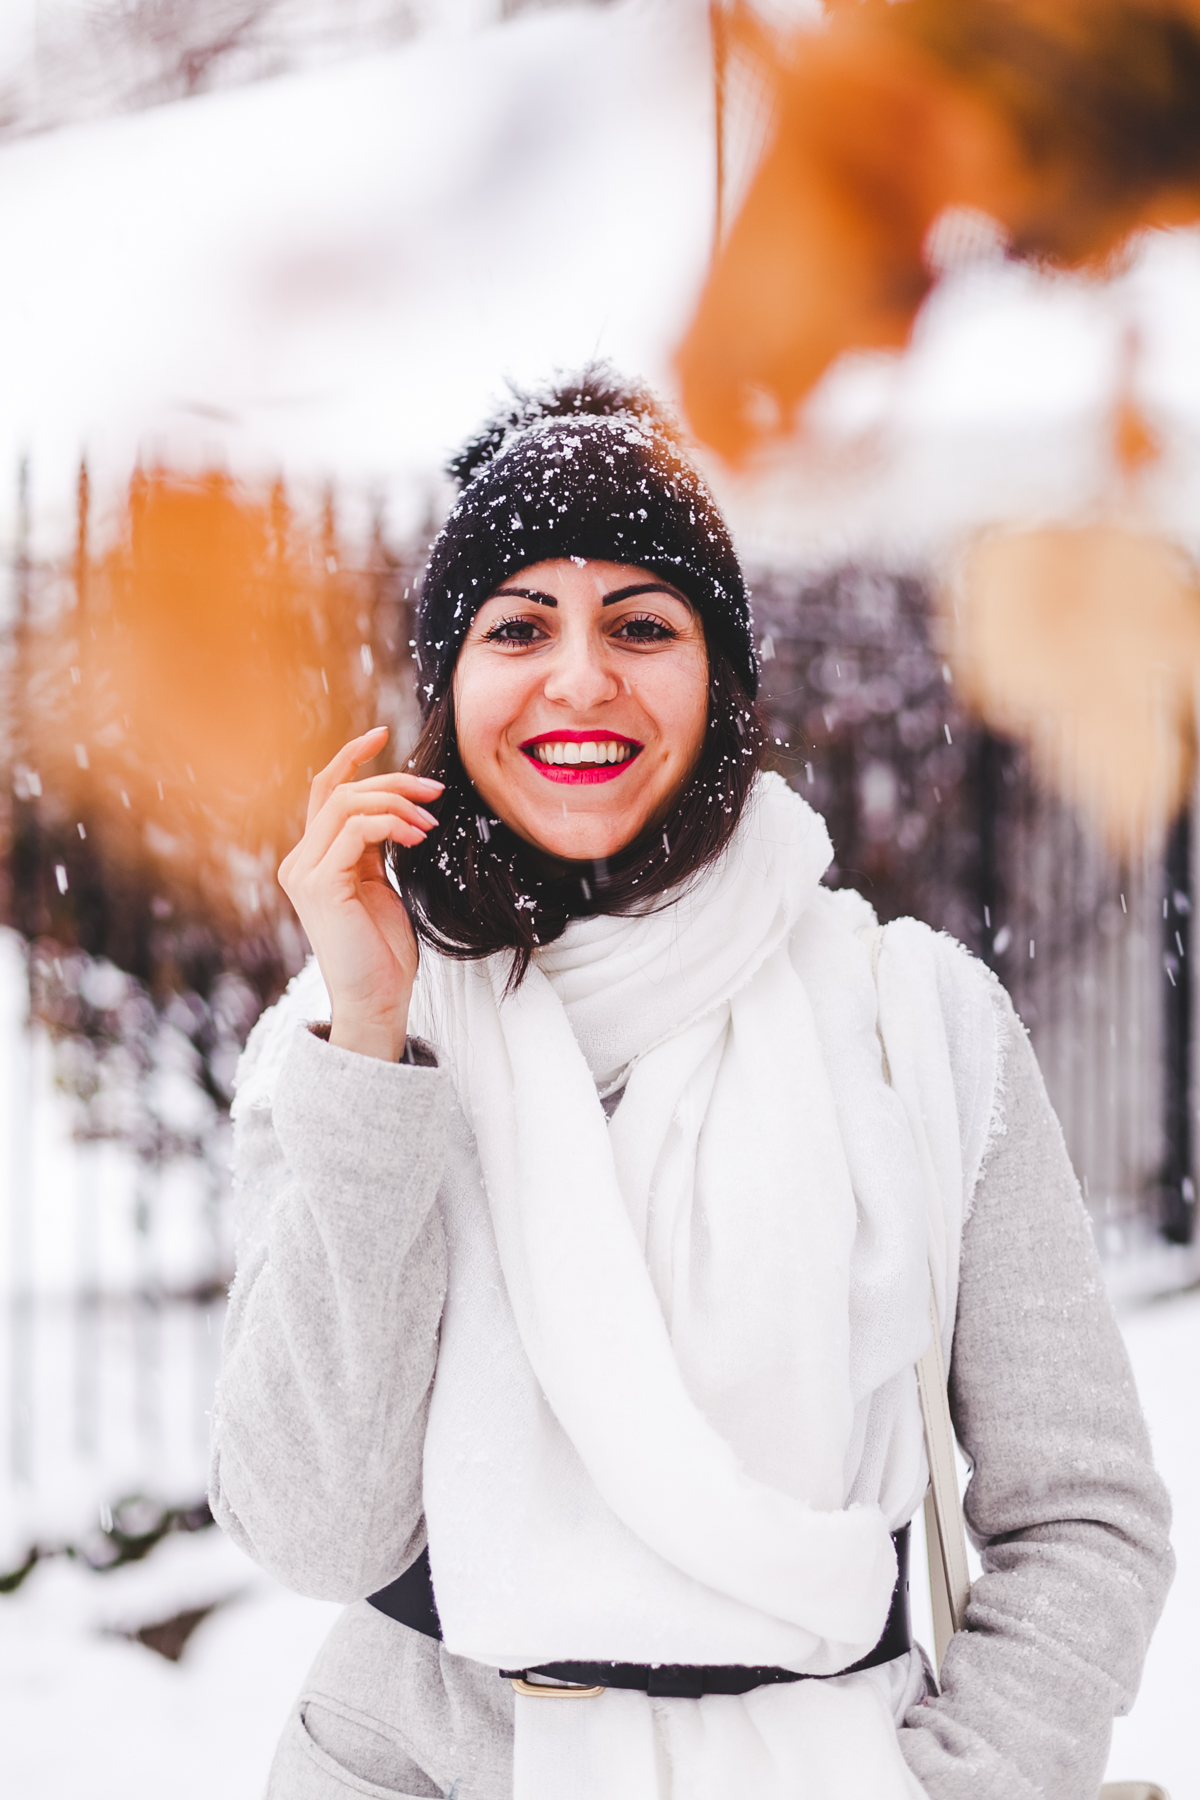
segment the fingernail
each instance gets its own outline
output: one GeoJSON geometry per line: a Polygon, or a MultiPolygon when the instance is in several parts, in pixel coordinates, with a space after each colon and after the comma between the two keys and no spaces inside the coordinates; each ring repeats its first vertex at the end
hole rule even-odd
{"type": "Polygon", "coordinates": [[[438,823],[437,818],[433,815],[421,808],[416,808],[421,819],[430,827],[436,827],[438,823]]]}

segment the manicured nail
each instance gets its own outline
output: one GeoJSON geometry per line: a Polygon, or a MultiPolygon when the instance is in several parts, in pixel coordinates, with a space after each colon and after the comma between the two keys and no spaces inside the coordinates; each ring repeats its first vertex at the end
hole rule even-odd
{"type": "Polygon", "coordinates": [[[438,826],[438,821],[436,817],[428,812],[424,809],[417,807],[417,811],[420,817],[428,827],[432,828],[438,826]]]}

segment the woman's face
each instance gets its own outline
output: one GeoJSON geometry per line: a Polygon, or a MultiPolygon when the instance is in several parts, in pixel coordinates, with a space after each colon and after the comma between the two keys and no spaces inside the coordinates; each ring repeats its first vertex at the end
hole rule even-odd
{"type": "Polygon", "coordinates": [[[708,669],[702,622],[680,592],[640,567],[571,558],[540,562],[507,579],[481,607],[460,650],[453,677],[457,744],[464,769],[487,806],[522,838],[555,857],[572,861],[611,857],[664,816],[698,758],[707,723],[708,669]]]}

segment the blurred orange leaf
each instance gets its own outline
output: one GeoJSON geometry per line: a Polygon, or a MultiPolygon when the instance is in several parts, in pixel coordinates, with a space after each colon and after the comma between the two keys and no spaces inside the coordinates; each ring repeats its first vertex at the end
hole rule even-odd
{"type": "Polygon", "coordinates": [[[157,475],[134,482],[123,539],[103,562],[101,574],[109,603],[97,622],[94,657],[106,680],[92,689],[99,707],[127,719],[147,774],[180,792],[193,787],[195,801],[217,815],[241,815],[238,836],[251,840],[263,831],[265,809],[278,808],[281,770],[293,777],[297,739],[311,736],[328,704],[321,685],[321,658],[305,603],[306,569],[292,558],[286,510],[253,500],[218,476],[195,483],[157,475]]]}
{"type": "Polygon", "coordinates": [[[36,929],[68,941],[76,928],[93,937],[111,911],[110,896],[155,895],[156,917],[204,921],[204,929],[224,929],[239,918],[266,917],[280,902],[273,879],[278,862],[302,829],[309,779],[344,740],[377,717],[377,670],[370,645],[378,587],[372,575],[341,568],[330,517],[307,524],[291,515],[281,489],[258,497],[218,473],[192,479],[157,470],[134,475],[109,548],[95,560],[81,555],[75,574],[76,601],[31,634],[19,699],[21,756],[37,773],[35,814],[23,826],[43,862],[50,842],[65,865],[59,892],[24,905],[36,929]]]}
{"type": "Polygon", "coordinates": [[[950,646],[964,697],[995,730],[1027,740],[1046,779],[1092,815],[1115,850],[1129,854],[1160,839],[1184,796],[1194,761],[1194,710],[1200,671],[1200,595],[1194,571],[1178,551],[1153,537],[1116,525],[991,534],[969,548],[941,597],[950,646]]]}
{"type": "Polygon", "coordinates": [[[1200,217],[1200,0],[863,0],[836,10],[822,31],[800,31],[781,43],[733,16],[727,41],[762,67],[774,110],[768,146],[715,265],[677,358],[686,410],[696,433],[731,460],[741,460],[762,440],[790,429],[796,408],[834,358],[846,350],[902,346],[932,280],[923,249],[934,220],[949,207],[973,208],[1000,221],[1015,252],[1067,265],[1097,264],[1138,227],[1200,217]]]}

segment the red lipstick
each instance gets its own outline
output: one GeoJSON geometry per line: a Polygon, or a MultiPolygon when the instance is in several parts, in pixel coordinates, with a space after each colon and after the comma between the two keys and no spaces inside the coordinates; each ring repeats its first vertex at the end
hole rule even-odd
{"type": "Polygon", "coordinates": [[[642,744],[619,734],[595,730],[585,731],[556,730],[533,737],[521,744],[521,749],[538,773],[549,781],[574,785],[591,785],[615,779],[629,767],[643,748],[642,744]]]}

